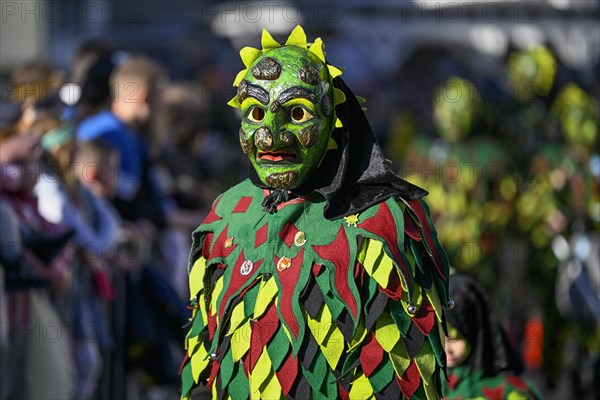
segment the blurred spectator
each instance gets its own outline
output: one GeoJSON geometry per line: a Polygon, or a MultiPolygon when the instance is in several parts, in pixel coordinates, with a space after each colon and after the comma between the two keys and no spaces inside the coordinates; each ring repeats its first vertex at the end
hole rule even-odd
{"type": "MultiPolygon", "coordinates": [[[[84,157],[91,152],[86,147],[92,147],[94,143],[86,143],[82,158],[74,145],[74,129],[70,126],[64,126],[45,133],[42,139],[42,146],[52,154],[58,167],[60,179],[45,172],[36,186],[40,212],[49,220],[66,225],[74,231],[73,241],[74,251],[70,264],[73,274],[73,281],[68,294],[62,300],[62,313],[72,328],[72,348],[76,369],[77,379],[73,395],[76,399],[93,399],[102,368],[101,349],[109,347],[112,341],[106,314],[104,301],[114,298],[114,290],[106,259],[114,242],[120,222],[116,212],[107,200],[93,193],[86,185],[88,176],[96,183],[103,168],[102,164],[93,163],[84,157]]],[[[110,149],[101,156],[107,161],[111,159],[110,149]]]]}
{"type": "Polygon", "coordinates": [[[117,58],[118,53],[112,45],[101,40],[89,40],[82,43],[79,47],[71,64],[70,81],[79,84],[81,89],[80,95],[75,104],[65,109],[64,117],[67,121],[78,122],[103,110],[110,109],[111,100],[110,89],[110,77],[116,65],[117,58]]]}
{"type": "Polygon", "coordinates": [[[147,58],[137,56],[125,60],[111,75],[111,89],[112,101],[110,110],[103,110],[82,120],[77,129],[77,140],[81,142],[100,139],[116,149],[119,155],[119,175],[117,181],[116,197],[113,202],[122,217],[127,220],[135,221],[143,218],[153,223],[156,228],[163,228],[166,224],[163,200],[153,179],[147,145],[139,134],[146,129],[151,115],[152,102],[156,100],[161,83],[166,77],[160,67],[147,58]]]}
{"type": "Polygon", "coordinates": [[[115,195],[112,201],[125,223],[125,229],[119,239],[120,243],[137,250],[135,254],[141,269],[128,272],[125,277],[126,283],[124,303],[126,316],[125,336],[128,366],[132,369],[137,368],[143,373],[145,384],[174,384],[178,381],[176,361],[178,357],[173,354],[171,340],[182,341],[186,314],[184,305],[168,281],[174,267],[159,250],[161,235],[169,225],[166,212],[167,201],[156,181],[151,156],[152,141],[155,140],[153,116],[157,108],[161,90],[168,81],[167,73],[155,62],[145,56],[132,56],[122,61],[113,71],[110,78],[111,101],[109,109],[104,109],[83,119],[76,128],[78,142],[98,141],[114,149],[118,155],[115,195]]]}
{"type": "Polygon", "coordinates": [[[455,307],[447,313],[448,335],[445,343],[448,372],[448,381],[442,383],[445,399],[479,398],[511,399],[516,398],[538,399],[540,396],[535,389],[522,378],[523,364],[502,326],[496,318],[492,305],[485,292],[474,279],[465,275],[458,274],[450,276],[450,298],[454,301],[455,307]]]}
{"type": "Polygon", "coordinates": [[[63,292],[70,284],[69,258],[72,251],[67,244],[72,234],[66,227],[47,222],[37,211],[37,200],[32,191],[39,174],[38,164],[41,151],[38,138],[14,135],[18,128],[9,122],[15,120],[15,115],[8,115],[2,112],[0,146],[3,150],[0,154],[0,201],[2,212],[2,228],[0,260],[3,275],[8,321],[3,321],[3,330],[0,357],[0,377],[2,381],[0,392],[2,399],[12,399],[69,398],[71,393],[73,368],[69,350],[68,327],[64,325],[51,300],[50,294],[63,292]],[[51,326],[55,328],[52,334],[46,329],[51,326]]]}
{"type": "Polygon", "coordinates": [[[22,104],[23,114],[17,127],[18,131],[39,135],[57,126],[62,108],[59,98],[59,91],[63,81],[63,72],[55,68],[50,62],[43,60],[35,60],[15,70],[12,77],[14,88],[12,95],[13,102],[22,104]]]}

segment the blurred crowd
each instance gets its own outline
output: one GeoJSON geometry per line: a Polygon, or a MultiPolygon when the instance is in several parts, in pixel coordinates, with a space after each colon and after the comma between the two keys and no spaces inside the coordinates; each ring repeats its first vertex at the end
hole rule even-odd
{"type": "Polygon", "coordinates": [[[191,82],[170,82],[168,71],[156,61],[144,55],[122,52],[101,41],[83,42],[72,63],[71,71],[60,71],[46,61],[34,61],[15,70],[7,82],[2,82],[0,145],[1,284],[0,399],[76,399],[140,397],[153,398],[177,397],[178,372],[188,314],[187,258],[192,230],[200,223],[217,194],[240,179],[235,172],[244,173],[239,161],[211,128],[208,106],[191,82]]]}
{"type": "Polygon", "coordinates": [[[538,385],[552,398],[592,398],[599,396],[600,356],[600,157],[599,150],[600,87],[597,76],[591,79],[565,66],[547,46],[534,46],[511,51],[492,75],[486,69],[470,67],[448,53],[427,53],[406,66],[408,74],[430,69],[431,95],[420,104],[406,104],[398,118],[397,130],[390,135],[387,148],[405,178],[429,190],[428,200],[440,238],[455,270],[477,276],[491,295],[514,342],[520,350],[530,373],[539,378],[538,385]]]}
{"type": "MultiPolygon", "coordinates": [[[[245,177],[248,169],[235,142],[237,122],[213,104],[226,102],[210,96],[198,81],[170,81],[169,71],[147,55],[125,52],[103,41],[83,42],[66,72],[45,61],[34,61],[15,70],[4,80],[0,111],[0,284],[0,400],[33,398],[64,399],[177,397],[178,373],[188,314],[187,261],[190,233],[200,223],[216,196],[245,177]]],[[[567,380],[566,394],[584,399],[600,376],[600,262],[598,258],[600,215],[600,156],[598,152],[599,85],[564,67],[547,47],[512,51],[491,80],[489,72],[467,65],[448,52],[418,49],[395,75],[383,78],[370,73],[351,83],[356,93],[367,98],[368,116],[398,174],[429,191],[428,201],[442,242],[455,269],[477,276],[491,297],[513,341],[524,356],[528,370],[538,373],[540,390],[550,394],[567,380]]]]}

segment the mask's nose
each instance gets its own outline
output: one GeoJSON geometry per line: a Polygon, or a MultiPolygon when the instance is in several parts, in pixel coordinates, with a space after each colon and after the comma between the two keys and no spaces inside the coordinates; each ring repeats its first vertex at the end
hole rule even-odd
{"type": "Polygon", "coordinates": [[[269,111],[265,120],[265,124],[263,125],[255,131],[254,139],[256,147],[261,151],[268,151],[288,147],[294,144],[295,138],[293,133],[285,129],[285,121],[281,119],[284,118],[280,105],[275,101],[270,107],[269,111]]]}
{"type": "Polygon", "coordinates": [[[269,127],[263,125],[256,130],[254,137],[255,144],[258,149],[262,151],[267,151],[273,149],[274,141],[273,135],[269,127]]]}

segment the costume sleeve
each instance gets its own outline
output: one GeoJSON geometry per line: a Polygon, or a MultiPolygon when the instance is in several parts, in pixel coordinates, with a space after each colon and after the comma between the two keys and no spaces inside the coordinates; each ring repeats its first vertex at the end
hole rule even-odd
{"type": "Polygon", "coordinates": [[[431,221],[426,203],[421,200],[399,203],[387,202],[390,214],[395,221],[397,229],[403,227],[404,233],[399,252],[394,250],[388,240],[367,237],[362,243],[357,259],[364,271],[361,280],[367,284],[363,292],[365,308],[365,331],[363,336],[354,339],[359,347],[360,372],[351,386],[349,393],[349,398],[371,398],[387,387],[388,395],[384,398],[392,398],[391,390],[396,384],[405,398],[437,399],[445,364],[444,341],[445,327],[444,308],[447,303],[448,261],[439,243],[431,221]],[[398,220],[403,215],[403,223],[398,220]]]}

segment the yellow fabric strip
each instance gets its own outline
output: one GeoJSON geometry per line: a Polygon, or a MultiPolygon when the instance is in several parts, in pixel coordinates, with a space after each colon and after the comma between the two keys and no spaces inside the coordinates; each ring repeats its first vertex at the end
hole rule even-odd
{"type": "Polygon", "coordinates": [[[230,330],[226,333],[226,337],[232,335],[239,325],[243,323],[245,319],[244,314],[244,301],[242,300],[236,305],[232,311],[231,315],[230,324],[230,330]]]}
{"type": "Polygon", "coordinates": [[[429,291],[425,290],[426,295],[433,308],[436,315],[438,321],[441,322],[442,320],[442,308],[441,304],[437,290],[434,285],[431,291],[429,291]]]}
{"type": "Polygon", "coordinates": [[[197,335],[197,336],[190,338],[188,338],[187,343],[188,354],[192,354],[197,350],[195,349],[199,341],[200,337],[200,335],[197,335]]]}
{"type": "MultiPolygon", "coordinates": [[[[206,325],[208,319],[207,316],[207,311],[205,307],[205,294],[204,296],[203,290],[199,297],[198,302],[199,309],[202,317],[205,324],[206,325]]],[[[193,315],[195,318],[195,313],[193,315]]]]}
{"type": "Polygon", "coordinates": [[[354,381],[350,390],[349,395],[350,399],[373,399],[374,397],[373,393],[373,389],[367,377],[361,372],[358,377],[354,381]]]}
{"type": "Polygon", "coordinates": [[[394,267],[392,259],[382,250],[379,264],[373,273],[373,277],[379,285],[383,288],[387,288],[388,286],[390,276],[394,267]]]}
{"type": "Polygon", "coordinates": [[[306,316],[309,328],[313,335],[317,343],[321,346],[325,339],[330,329],[333,322],[331,316],[331,314],[327,306],[324,304],[323,306],[315,318],[315,319],[310,318],[310,316],[306,316]]]}
{"type": "Polygon", "coordinates": [[[274,371],[272,369],[264,384],[261,390],[261,397],[264,399],[274,400],[278,400],[283,397],[282,390],[281,386],[274,371]]]}
{"type": "Polygon", "coordinates": [[[401,334],[395,323],[388,312],[382,314],[376,322],[376,327],[375,332],[377,340],[386,352],[391,352],[400,338],[401,334]]]}
{"type": "Polygon", "coordinates": [[[338,328],[336,324],[332,324],[330,331],[328,335],[321,348],[328,363],[333,370],[335,370],[343,352],[344,348],[344,340],[343,336],[341,332],[338,328]]]}
{"type": "Polygon", "coordinates": [[[199,376],[202,371],[206,369],[209,363],[210,359],[207,355],[207,351],[201,342],[197,350],[191,357],[191,362],[192,376],[195,383],[198,383],[199,376]]]}
{"type": "Polygon", "coordinates": [[[232,352],[232,357],[234,362],[237,362],[246,354],[250,347],[251,331],[250,319],[247,319],[245,323],[240,327],[234,331],[232,336],[230,345],[232,352]]]}
{"type": "Polygon", "coordinates": [[[257,319],[261,317],[265,312],[277,293],[278,289],[276,284],[275,279],[271,278],[266,281],[261,282],[259,290],[257,294],[256,302],[253,315],[253,318],[257,319]]]}
{"type": "Polygon", "coordinates": [[[211,295],[211,303],[210,305],[213,312],[218,314],[217,301],[220,294],[223,288],[223,279],[221,276],[216,282],[211,295]]]}
{"type": "Polygon", "coordinates": [[[190,299],[193,299],[200,291],[203,287],[203,280],[206,269],[206,261],[203,257],[199,257],[194,263],[192,267],[189,275],[189,279],[190,299]]]}
{"type": "Polygon", "coordinates": [[[266,346],[264,346],[257,362],[253,370],[249,372],[250,390],[252,397],[250,398],[256,399],[260,398],[261,388],[262,385],[268,377],[272,370],[271,362],[269,358],[266,350],[266,346]]]}
{"type": "Polygon", "coordinates": [[[360,320],[351,343],[349,345],[347,352],[349,352],[353,350],[362,343],[367,335],[367,333],[366,329],[362,320],[360,320]]]}
{"type": "Polygon", "coordinates": [[[379,264],[379,259],[381,254],[383,250],[382,248],[383,246],[381,242],[374,240],[366,239],[363,243],[364,254],[364,258],[362,264],[368,274],[372,276],[375,270],[379,264]]]}

